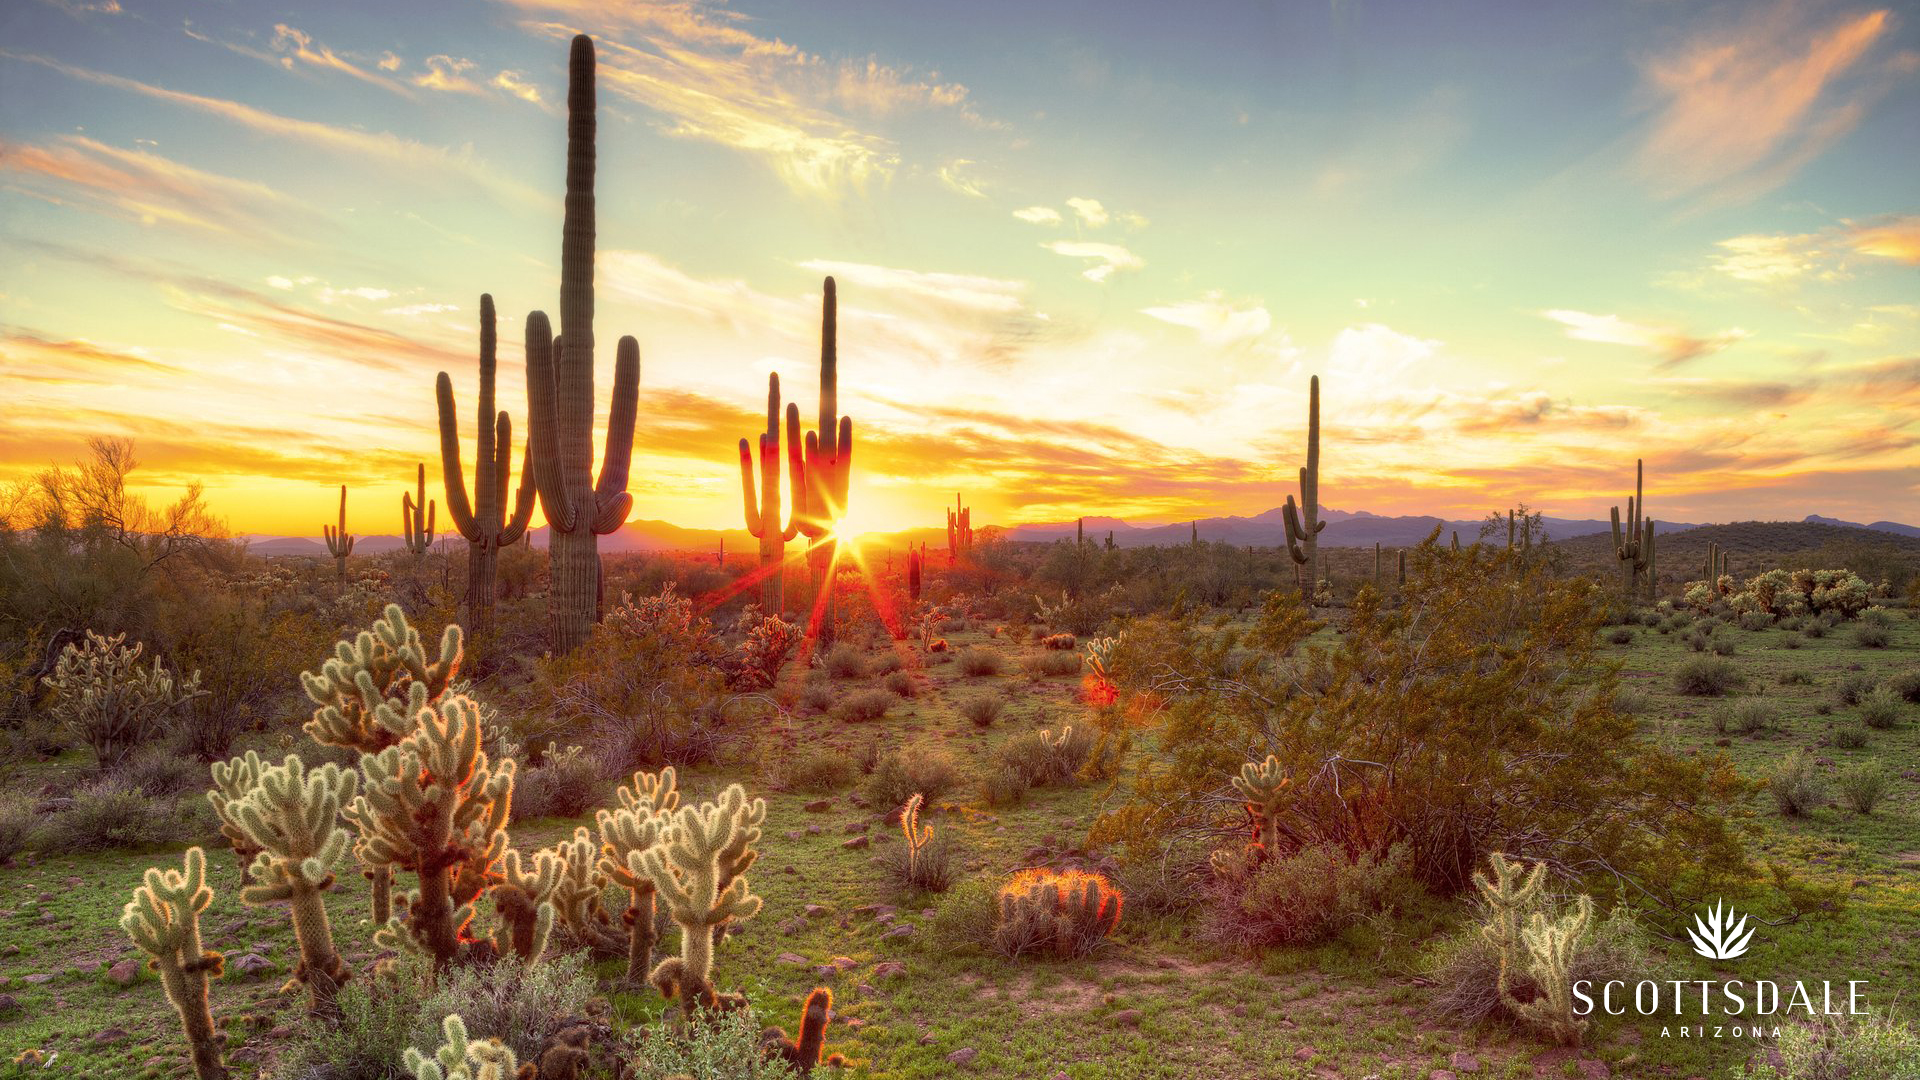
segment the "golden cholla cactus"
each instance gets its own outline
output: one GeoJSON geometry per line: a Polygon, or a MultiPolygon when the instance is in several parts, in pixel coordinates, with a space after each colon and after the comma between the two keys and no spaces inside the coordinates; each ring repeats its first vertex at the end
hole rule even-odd
{"type": "Polygon", "coordinates": [[[627,949],[628,967],[626,979],[640,984],[650,975],[655,936],[655,882],[639,865],[637,857],[662,842],[679,801],[675,771],[669,766],[656,773],[636,772],[629,783],[616,789],[620,809],[599,811],[595,817],[601,840],[598,870],[605,879],[629,891],[630,902],[625,918],[629,926],[627,949]]]}
{"type": "Polygon", "coordinates": [[[609,958],[628,954],[630,934],[618,929],[603,905],[603,895],[608,879],[599,866],[601,847],[587,827],[578,826],[571,839],[558,842],[553,851],[560,863],[560,871],[552,899],[558,918],[576,940],[588,948],[596,958],[609,958]]]}
{"type": "Polygon", "coordinates": [[[675,811],[663,841],[629,857],[630,868],[649,877],[672,918],[681,928],[681,955],[660,961],[651,978],[665,997],[680,996],[687,1004],[713,1008],[734,1004],[719,998],[712,986],[714,932],[732,920],[753,917],[762,907],[762,898],[752,894],[743,874],[754,860],[766,809],[763,799],[749,799],[743,787],[736,783],[725,790],[717,801],[675,811]]]}
{"type": "Polygon", "coordinates": [[[515,1052],[496,1039],[470,1040],[463,1019],[457,1014],[450,1014],[442,1021],[443,1044],[431,1058],[412,1047],[406,1048],[402,1061],[414,1080],[513,1080],[520,1068],[515,1052]]]}
{"type": "Polygon", "coordinates": [[[1521,1003],[1509,996],[1502,998],[1516,1015],[1565,1046],[1579,1046],[1589,1021],[1574,1014],[1572,998],[1573,965],[1592,918],[1593,904],[1590,897],[1581,894],[1576,900],[1572,909],[1553,919],[1540,912],[1533,913],[1520,937],[1526,949],[1528,973],[1540,995],[1530,1002],[1521,1003]]]}
{"type": "MultiPolygon", "coordinates": [[[[257,853],[252,869],[255,882],[241,888],[241,901],[254,907],[287,901],[301,956],[294,977],[308,988],[310,1015],[327,1019],[337,1019],[336,990],[351,974],[335,949],[323,894],[333,886],[335,868],[346,855],[354,838],[339,822],[342,807],[357,791],[359,774],[330,763],[309,771],[298,756],[289,754],[280,765],[257,767],[250,786],[235,799],[220,789],[207,793],[222,821],[234,821],[257,853]]],[[[229,762],[229,776],[250,771],[246,758],[229,762]]]]}
{"type": "Polygon", "coordinates": [[[901,814],[901,828],[907,844],[908,860],[908,876],[910,881],[918,882],[920,856],[934,835],[933,826],[920,827],[919,816],[924,800],[922,793],[914,793],[904,804],[901,814]]]}
{"type": "Polygon", "coordinates": [[[1269,754],[1263,762],[1244,764],[1238,776],[1231,778],[1231,786],[1244,800],[1251,823],[1252,845],[1257,848],[1260,858],[1279,850],[1279,820],[1291,782],[1275,755],[1269,754]]]}
{"type": "Polygon", "coordinates": [[[188,1039],[191,1060],[198,1080],[226,1080],[229,1075],[222,1058],[220,1035],[216,1034],[208,1002],[208,980],[221,974],[224,961],[218,952],[203,949],[198,916],[213,902],[213,890],[205,884],[205,855],[200,847],[192,847],[185,853],[183,870],[150,868],[124,910],[119,924],[133,942],[150,956],[150,966],[159,972],[166,995],[179,1014],[188,1039]]]}

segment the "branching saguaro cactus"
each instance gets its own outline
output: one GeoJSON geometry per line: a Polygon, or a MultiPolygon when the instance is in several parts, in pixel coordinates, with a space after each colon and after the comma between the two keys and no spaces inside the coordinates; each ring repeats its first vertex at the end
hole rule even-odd
{"type": "Polygon", "coordinates": [[[606,879],[628,891],[631,902],[623,918],[628,925],[627,981],[640,985],[649,977],[655,943],[656,880],[642,868],[642,855],[662,844],[679,803],[675,771],[669,766],[657,774],[637,772],[629,784],[617,788],[618,809],[598,811],[596,821],[601,839],[599,869],[606,879]]]}
{"type": "Polygon", "coordinates": [[[443,1020],[442,1029],[444,1041],[431,1058],[410,1045],[404,1052],[403,1063],[414,1080],[514,1080],[521,1068],[514,1052],[497,1039],[471,1040],[462,1017],[451,1013],[443,1020]]]}
{"type": "Polygon", "coordinates": [[[228,1080],[221,1049],[222,1037],[216,1033],[208,1001],[208,980],[223,973],[223,956],[202,946],[198,916],[212,904],[213,890],[205,884],[205,855],[198,846],[186,851],[182,870],[147,869],[144,882],[124,909],[119,925],[134,943],[150,956],[149,965],[159,972],[166,995],[180,1015],[189,1044],[191,1061],[198,1080],[228,1080]]]}
{"type": "MultiPolygon", "coordinates": [[[[344,748],[365,755],[378,754],[408,736],[416,709],[410,704],[417,693],[429,704],[439,703],[461,664],[463,652],[460,628],[451,624],[442,635],[437,654],[429,654],[418,632],[410,626],[401,607],[390,604],[374,627],[336,645],[335,654],[316,671],[302,673],[304,691],[318,707],[303,729],[318,744],[344,748]]],[[[391,866],[367,856],[364,835],[356,848],[372,883],[372,920],[375,928],[386,926],[391,914],[391,866]]]]}
{"type": "Polygon", "coordinates": [[[831,641],[835,627],[831,611],[824,610],[822,588],[827,605],[831,603],[832,573],[837,547],[834,529],[846,512],[853,451],[852,418],[837,416],[837,297],[835,281],[830,276],[825,279],[822,315],[818,428],[801,438],[797,405],[789,404],[786,418],[791,470],[801,480],[793,497],[795,526],[809,541],[807,556],[814,586],[814,604],[809,629],[815,637],[831,641]],[[803,447],[803,458],[797,462],[790,457],[803,447]]]}
{"type": "MultiPolygon", "coordinates": [[[[822,1064],[825,1034],[831,1018],[832,991],[825,987],[815,987],[805,999],[798,1038],[790,1038],[782,1028],[770,1027],[763,1030],[761,1040],[763,1053],[769,1060],[780,1060],[792,1066],[800,1077],[810,1077],[814,1068],[822,1064]]],[[[845,1065],[845,1058],[838,1053],[826,1056],[825,1063],[836,1068],[845,1065]]]]}
{"type": "MultiPolygon", "coordinates": [[[[346,809],[347,818],[362,832],[361,852],[373,865],[412,872],[419,886],[400,899],[401,913],[375,936],[383,947],[404,947],[429,955],[438,967],[493,951],[470,930],[478,898],[503,879],[499,866],[508,849],[507,821],[516,766],[510,758],[495,766],[481,748],[483,734],[479,704],[456,690],[431,703],[425,685],[415,684],[407,707],[411,717],[406,738],[374,755],[362,755],[365,789],[346,809]]],[[[502,909],[503,918],[551,919],[551,904],[542,899],[529,911],[502,909]]],[[[382,705],[383,716],[400,711],[391,705],[382,705]]],[[[535,941],[532,934],[514,940],[535,941]]]]}
{"type": "Polygon", "coordinates": [[[425,466],[422,462],[418,467],[416,493],[410,494],[403,491],[402,504],[402,537],[405,548],[417,561],[430,550],[435,534],[435,502],[425,496],[425,466]]]}
{"type": "Polygon", "coordinates": [[[338,577],[343,580],[347,577],[347,560],[354,546],[355,537],[347,532],[346,523],[347,488],[343,483],[340,490],[338,521],[338,527],[323,525],[323,533],[326,549],[336,562],[338,577]]]}
{"type": "Polygon", "coordinates": [[[1642,586],[1642,576],[1648,569],[1652,543],[1653,522],[1644,516],[1643,461],[1636,460],[1636,494],[1628,500],[1624,532],[1619,506],[1610,508],[1612,538],[1616,557],[1621,566],[1622,595],[1630,601],[1650,592],[1650,584],[1642,586]]]}
{"type": "MultiPolygon", "coordinates": [[[[780,395],[778,373],[769,373],[766,430],[757,438],[759,481],[757,499],[754,475],[754,456],[747,439],[738,440],[744,509],[748,532],[759,540],[762,611],[776,616],[783,612],[784,547],[799,534],[798,513],[789,513],[786,526],[781,526],[780,474],[781,470],[780,395]]],[[[790,489],[796,510],[804,482],[798,447],[790,447],[791,466],[790,489]]]]}
{"type": "Polygon", "coordinates": [[[766,807],[762,799],[749,799],[743,787],[735,783],[724,791],[718,801],[676,810],[664,841],[629,858],[635,869],[649,876],[681,931],[681,955],[663,960],[652,972],[652,981],[665,997],[680,997],[689,1015],[694,1008],[726,1010],[745,1004],[737,995],[718,996],[712,984],[714,933],[732,920],[752,918],[762,908],[761,898],[751,893],[744,874],[755,859],[766,807]]]}
{"type": "Polygon", "coordinates": [[[595,60],[592,40],[581,34],[572,40],[568,84],[568,138],[559,339],[553,339],[547,314],[535,310],[526,320],[527,375],[533,474],[549,528],[551,642],[556,653],[569,652],[585,640],[597,618],[601,586],[597,537],[620,529],[632,508],[633,498],[627,491],[640,373],[639,345],[631,336],[619,339],[607,437],[598,481],[593,477],[595,194],[595,60]]]}
{"type": "Polygon", "coordinates": [[[289,754],[281,765],[261,767],[257,757],[226,762],[229,779],[253,772],[252,784],[237,798],[230,798],[222,786],[207,794],[222,822],[234,822],[258,854],[253,867],[256,882],[241,889],[241,901],[254,907],[288,901],[301,958],[294,977],[308,988],[310,1015],[329,1020],[339,1018],[335,991],[351,975],[334,946],[323,894],[334,885],[334,870],[351,845],[353,836],[338,824],[341,808],[357,791],[359,775],[330,763],[308,772],[299,756],[289,754]]]}
{"type": "Polygon", "coordinates": [[[484,658],[492,642],[499,551],[521,541],[527,529],[535,501],[535,488],[531,482],[530,445],[523,453],[519,484],[509,513],[506,496],[512,461],[512,424],[507,410],[495,410],[496,336],[494,301],[484,293],[480,301],[481,324],[475,472],[472,499],[468,498],[459,442],[458,420],[451,381],[446,372],[438,373],[436,392],[444,485],[453,526],[468,543],[468,576],[462,604],[463,625],[467,627],[477,653],[484,658]]]}
{"type": "Polygon", "coordinates": [[[970,508],[963,505],[961,493],[956,493],[955,509],[947,511],[948,550],[949,564],[958,559],[971,557],[973,542],[973,532],[970,522],[970,508]]]}
{"type": "Polygon", "coordinates": [[[1297,506],[1290,495],[1282,511],[1289,553],[1302,575],[1303,591],[1310,605],[1318,578],[1317,546],[1319,534],[1328,524],[1319,518],[1320,398],[1318,376],[1310,379],[1310,393],[1307,462],[1299,471],[1300,502],[1297,506]]]}

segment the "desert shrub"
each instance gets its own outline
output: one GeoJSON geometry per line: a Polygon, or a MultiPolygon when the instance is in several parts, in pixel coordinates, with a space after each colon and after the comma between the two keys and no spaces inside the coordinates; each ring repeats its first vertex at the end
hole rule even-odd
{"type": "Polygon", "coordinates": [[[560,750],[549,743],[540,764],[520,771],[515,780],[511,809],[515,820],[548,817],[576,818],[586,814],[605,800],[607,789],[598,762],[576,745],[560,750]]]}
{"type": "MultiPolygon", "coordinates": [[[[746,637],[734,652],[726,668],[729,685],[734,689],[746,691],[764,689],[774,685],[781,667],[802,641],[803,635],[799,626],[775,616],[761,616],[749,620],[746,637]]],[[[757,606],[750,610],[758,614],[757,606]]]]}
{"type": "Polygon", "coordinates": [[[874,675],[889,675],[900,671],[904,666],[905,661],[899,652],[890,648],[882,651],[873,659],[870,670],[874,675]]]}
{"type": "Polygon", "coordinates": [[[1867,727],[1857,719],[1851,718],[1836,724],[1833,735],[1833,744],[1840,749],[1860,749],[1868,745],[1869,736],[1867,727]]]}
{"type": "Polygon", "coordinates": [[[997,750],[995,773],[1017,776],[1023,788],[1048,785],[1072,778],[1082,769],[1091,753],[1096,736],[1091,726],[1083,723],[1063,727],[1057,735],[1050,730],[1026,732],[1004,741],[997,750]]]}
{"type": "Polygon", "coordinates": [[[1699,657],[1685,660],[1675,671],[1675,688],[1680,693],[1692,696],[1720,696],[1739,689],[1744,683],[1744,679],[1735,665],[1720,657],[1699,657]]]}
{"type": "Polygon", "coordinates": [[[1804,750],[1796,750],[1779,762],[1768,777],[1767,786],[1780,813],[1785,816],[1803,816],[1809,814],[1827,799],[1825,786],[1817,774],[1817,768],[1812,759],[1804,750]]]}
{"type": "Polygon", "coordinates": [[[1854,627],[1852,636],[1855,644],[1861,647],[1878,649],[1888,647],[1891,640],[1891,633],[1887,627],[1867,622],[1862,622],[1854,627]]]}
{"type": "Polygon", "coordinates": [[[101,769],[114,768],[137,747],[161,736],[168,721],[198,695],[198,673],[180,680],[156,658],[144,666],[138,662],[145,649],[141,642],[127,647],[124,634],[108,637],[88,631],[84,644],[70,644],[62,651],[53,673],[42,680],[55,694],[49,712],[91,748],[101,769]]]}
{"type": "Polygon", "coordinates": [[[337,1002],[341,1015],[338,1024],[303,1024],[279,1057],[271,1074],[274,1080],[400,1080],[405,1075],[398,1065],[420,1018],[420,1001],[431,976],[418,958],[405,957],[386,970],[377,970],[366,978],[352,978],[338,991],[337,1002]]]}
{"type": "Polygon", "coordinates": [[[854,722],[867,722],[880,719],[891,709],[898,699],[888,690],[875,688],[861,691],[848,695],[834,709],[834,715],[843,720],[854,722]]]}
{"type": "Polygon", "coordinates": [[[962,953],[991,948],[999,914],[998,890],[988,879],[972,877],[962,881],[944,895],[928,925],[929,941],[935,950],[944,953],[962,953]]]}
{"type": "Polygon", "coordinates": [[[1853,672],[1842,677],[1836,685],[1835,691],[1840,704],[1847,706],[1855,706],[1876,688],[1877,684],[1872,675],[1864,672],[1853,672]]]}
{"type": "Polygon", "coordinates": [[[1635,638],[1635,632],[1628,626],[1617,626],[1607,632],[1606,638],[1610,643],[1623,646],[1631,644],[1635,638]]]}
{"type": "Polygon", "coordinates": [[[1041,642],[1044,650],[1064,650],[1071,651],[1077,649],[1078,643],[1076,636],[1071,633],[1059,633],[1045,636],[1041,642]]]}
{"type": "Polygon", "coordinates": [[[1006,665],[1004,656],[996,650],[982,646],[970,646],[959,651],[956,657],[957,662],[963,674],[970,676],[996,676],[1005,673],[1006,665]]]}
{"type": "Polygon", "coordinates": [[[1738,623],[1743,630],[1754,631],[1765,630],[1774,624],[1774,616],[1764,612],[1753,611],[1744,613],[1739,616],[1738,623]]]}
{"type": "Polygon", "coordinates": [[[797,1074],[784,1060],[766,1057],[761,1046],[762,1020],[749,1008],[708,1017],[698,1024],[662,1025],[650,1030],[625,1074],[633,1080],[667,1080],[684,1077],[700,1080],[791,1080],[797,1074]]]}
{"type": "Polygon", "coordinates": [[[1825,620],[1818,618],[1809,618],[1801,629],[1802,636],[1808,639],[1821,639],[1825,637],[1829,629],[1829,625],[1825,620]]]}
{"type": "Polygon", "coordinates": [[[0,791],[0,866],[11,865],[14,857],[26,848],[40,822],[34,800],[18,793],[0,791]]]}
{"type": "Polygon", "coordinates": [[[823,682],[815,682],[806,684],[801,693],[799,700],[803,707],[816,712],[827,712],[833,708],[837,700],[837,696],[831,685],[823,682]]]}
{"type": "Polygon", "coordinates": [[[953,756],[942,748],[914,745],[883,754],[868,778],[867,795],[875,806],[900,807],[915,793],[923,795],[926,805],[931,806],[943,795],[955,789],[961,781],[961,772],[953,756]]]}
{"type": "Polygon", "coordinates": [[[198,601],[175,633],[168,653],[176,669],[199,672],[201,693],[176,714],[172,738],[183,750],[205,763],[227,759],[237,736],[275,718],[283,696],[296,692],[299,684],[286,676],[303,665],[306,658],[330,646],[334,626],[310,615],[284,611],[272,614],[257,601],[221,594],[198,601]]]}
{"type": "Polygon", "coordinates": [[[842,790],[851,783],[858,767],[858,761],[841,750],[828,748],[806,748],[785,758],[781,766],[782,782],[792,789],[810,793],[824,793],[842,790]]]}
{"type": "Polygon", "coordinates": [[[1630,687],[1621,689],[1614,696],[1613,704],[1615,711],[1625,715],[1636,716],[1643,716],[1652,711],[1653,703],[1650,694],[1637,688],[1630,687]]]}
{"type": "Polygon", "coordinates": [[[960,714],[976,726],[982,728],[989,727],[1001,714],[1005,707],[1006,701],[997,695],[989,694],[977,694],[962,700],[957,708],[960,714]]]}
{"type": "Polygon", "coordinates": [[[1835,786],[1842,804],[1861,815],[1871,814],[1885,793],[1890,779],[1885,768],[1879,761],[1870,760],[1856,763],[1838,770],[1835,777],[1835,786]]]}
{"type": "Polygon", "coordinates": [[[411,1035],[411,1045],[428,1053],[443,1042],[440,1025],[445,1016],[456,1013],[464,1019],[473,1038],[499,1038],[523,1060],[534,1060],[545,1038],[558,1020],[584,1017],[596,989],[584,953],[550,954],[533,963],[509,956],[484,965],[455,966],[439,974],[433,984],[437,988],[419,1003],[411,1035]]]}
{"type": "Polygon", "coordinates": [[[1391,607],[1365,589],[1352,602],[1343,632],[1329,641],[1293,589],[1275,590],[1247,629],[1154,617],[1133,620],[1113,664],[1120,717],[1155,717],[1159,730],[1143,766],[1091,831],[1094,844],[1119,843],[1128,859],[1161,857],[1170,845],[1200,837],[1245,836],[1246,813],[1225,783],[1250,759],[1272,754],[1293,784],[1278,825],[1289,851],[1321,844],[1377,858],[1404,842],[1409,874],[1439,893],[1458,890],[1489,852],[1523,846],[1531,856],[1561,858],[1615,887],[1611,867],[1640,887],[1672,893],[1747,872],[1747,858],[1726,819],[1747,786],[1723,755],[1696,755],[1641,733],[1639,721],[1612,708],[1618,673],[1601,646],[1602,595],[1555,574],[1543,559],[1497,548],[1456,552],[1423,544],[1409,553],[1407,587],[1391,607]],[[1242,652],[1257,653],[1265,663],[1246,664],[1242,652]]]}
{"type": "Polygon", "coordinates": [[[1709,637],[1708,646],[1715,655],[1722,656],[1733,656],[1737,650],[1737,644],[1734,638],[1729,634],[1716,632],[1709,637]]]}
{"type": "Polygon", "coordinates": [[[1246,948],[1310,944],[1328,939],[1373,913],[1395,910],[1423,891],[1409,875],[1409,851],[1397,845],[1380,855],[1364,852],[1356,858],[1334,845],[1317,844],[1262,860],[1247,877],[1223,876],[1214,882],[1215,897],[1205,923],[1209,936],[1231,946],[1246,948]]]}
{"type": "Polygon", "coordinates": [[[1044,868],[1022,871],[1001,888],[998,895],[999,911],[993,934],[994,949],[1010,958],[1034,953],[1064,958],[1086,956],[1100,946],[1118,927],[1124,900],[1103,875],[1074,870],[1057,871],[1044,868]]]}
{"type": "Polygon", "coordinates": [[[1894,616],[1889,609],[1878,606],[1868,608],[1860,613],[1860,619],[1862,623],[1888,629],[1894,625],[1894,616]]]}
{"type": "Polygon", "coordinates": [[[1790,650],[1797,650],[1804,646],[1804,639],[1799,636],[1783,636],[1778,643],[1778,647],[1790,650]]]}
{"type": "Polygon", "coordinates": [[[1712,713],[1711,720],[1714,730],[1721,734],[1734,733],[1748,735],[1763,731],[1775,721],[1775,713],[1771,704],[1756,698],[1748,698],[1717,706],[1712,713]]]}
{"type": "Polygon", "coordinates": [[[866,677],[868,671],[867,660],[858,648],[848,643],[839,643],[832,646],[821,658],[821,667],[836,679],[854,679],[866,677]]]}
{"type": "Polygon", "coordinates": [[[1888,687],[1877,687],[1860,697],[1858,711],[1859,719],[1869,727],[1880,729],[1890,729],[1896,725],[1900,711],[1900,699],[1888,687]]]}
{"type": "Polygon", "coordinates": [[[930,826],[922,826],[933,830],[933,834],[921,848],[916,857],[910,858],[909,846],[904,842],[889,844],[881,856],[883,868],[888,878],[903,889],[940,893],[948,891],[958,877],[960,868],[957,857],[957,849],[949,830],[930,826]]]}
{"type": "Polygon", "coordinates": [[[1706,629],[1697,626],[1687,634],[1685,640],[1688,647],[1692,652],[1708,652],[1711,646],[1712,637],[1706,629]]]}
{"type": "Polygon", "coordinates": [[[1812,672],[1802,669],[1789,669],[1779,674],[1778,683],[1783,686],[1801,686],[1814,684],[1816,680],[1812,672]]]}
{"type": "Polygon", "coordinates": [[[980,781],[980,794],[983,801],[992,806],[1000,806],[1020,802],[1032,785],[1023,770],[1008,767],[1003,763],[998,767],[990,768],[980,781]]]}
{"type": "Polygon", "coordinates": [[[1071,676],[1080,674],[1083,662],[1078,653],[1063,653],[1053,652],[1042,654],[1039,659],[1040,669],[1043,675],[1052,676],[1071,676]]]}
{"type": "Polygon", "coordinates": [[[544,724],[515,731],[520,740],[530,744],[552,740],[595,744],[596,753],[609,775],[626,775],[638,769],[708,760],[741,734],[725,721],[726,683],[723,671],[729,656],[708,620],[695,616],[690,600],[675,596],[671,584],[655,597],[624,598],[594,630],[588,641],[570,654],[540,663],[536,679],[550,700],[544,724]]]}
{"type": "Polygon", "coordinates": [[[895,670],[886,675],[883,684],[887,690],[902,698],[912,698],[918,695],[918,684],[910,673],[903,670],[895,670]]]}
{"type": "Polygon", "coordinates": [[[1751,1076],[1761,1080],[1920,1080],[1920,1034],[1891,1011],[1882,1010],[1866,1016],[1822,1016],[1783,1027],[1772,1048],[1780,1063],[1758,1063],[1751,1076]]]}
{"type": "Polygon", "coordinates": [[[112,776],[75,789],[71,806],[50,816],[32,838],[33,847],[58,854],[144,848],[185,839],[194,820],[178,800],[154,798],[112,776]]]}
{"type": "MultiPolygon", "coordinates": [[[[1444,939],[1428,953],[1422,968],[1434,984],[1433,1005],[1442,1017],[1461,1026],[1473,1026],[1496,1018],[1517,1020],[1498,994],[1500,960],[1497,949],[1482,931],[1492,920],[1484,901],[1476,900],[1477,921],[1444,939]]],[[[1573,981],[1588,980],[1597,986],[1616,979],[1632,984],[1642,979],[1661,980],[1672,967],[1652,937],[1625,906],[1616,906],[1605,917],[1594,920],[1577,946],[1569,968],[1573,981]]],[[[1510,990],[1516,999],[1527,1002],[1540,992],[1524,972],[1514,971],[1510,990]]],[[[1552,917],[1560,902],[1544,894],[1523,913],[1523,920],[1537,912],[1552,917]]]]}
{"type": "Polygon", "coordinates": [[[169,797],[208,790],[210,779],[209,766],[162,743],[151,743],[135,751],[124,759],[114,774],[123,788],[136,788],[153,797],[169,797]]]}
{"type": "Polygon", "coordinates": [[[1920,670],[1902,672],[1889,680],[1886,684],[1889,689],[1908,703],[1920,703],[1920,670]]]}

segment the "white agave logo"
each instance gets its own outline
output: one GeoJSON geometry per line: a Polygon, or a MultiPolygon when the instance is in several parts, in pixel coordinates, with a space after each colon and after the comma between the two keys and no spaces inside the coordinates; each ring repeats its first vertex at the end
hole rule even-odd
{"type": "Polygon", "coordinates": [[[1704,917],[1696,916],[1694,926],[1686,931],[1697,953],[1705,958],[1717,960],[1730,960],[1743,955],[1749,947],[1754,929],[1747,926],[1749,918],[1743,914],[1734,922],[1735,911],[1724,906],[1724,902],[1717,900],[1715,906],[1704,917]]]}

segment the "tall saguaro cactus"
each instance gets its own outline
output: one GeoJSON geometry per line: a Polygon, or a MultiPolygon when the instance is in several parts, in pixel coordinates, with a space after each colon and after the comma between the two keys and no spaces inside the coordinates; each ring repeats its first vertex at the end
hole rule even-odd
{"type": "Polygon", "coordinates": [[[957,492],[955,509],[947,511],[948,527],[948,560],[951,565],[958,558],[970,557],[973,545],[973,533],[970,522],[970,508],[963,505],[961,494],[957,492]]]}
{"type": "MultiPolygon", "coordinates": [[[[800,533],[799,514],[790,512],[786,526],[781,527],[780,472],[780,393],[778,373],[769,373],[766,430],[758,438],[759,485],[757,499],[754,476],[754,457],[747,438],[738,440],[745,516],[748,532],[759,540],[761,574],[761,607],[764,614],[779,615],[783,610],[784,547],[800,533]]],[[[803,480],[797,448],[790,448],[795,468],[791,469],[790,487],[796,511],[800,502],[803,480]]]]}
{"type": "Polygon", "coordinates": [[[402,512],[402,537],[405,548],[417,560],[426,554],[433,542],[435,531],[435,502],[425,496],[425,468],[423,462],[418,466],[416,492],[413,496],[403,491],[402,512]]]}
{"type": "Polygon", "coordinates": [[[354,546],[355,538],[346,531],[346,519],[347,489],[343,483],[340,490],[338,521],[338,527],[323,525],[323,534],[327,551],[336,560],[338,577],[343,580],[346,578],[346,568],[347,560],[354,546]]]}
{"type": "Polygon", "coordinates": [[[462,612],[470,640],[483,667],[492,640],[499,551],[519,541],[526,533],[535,501],[535,488],[531,480],[531,445],[524,450],[519,483],[510,514],[507,507],[507,489],[511,466],[512,424],[507,410],[494,410],[497,336],[493,297],[483,294],[480,301],[481,325],[476,436],[476,462],[472,500],[468,496],[459,443],[458,422],[451,381],[446,371],[438,374],[436,392],[444,486],[454,527],[468,543],[468,572],[462,612]]]}
{"type": "Polygon", "coordinates": [[[1319,579],[1317,556],[1318,534],[1326,528],[1327,522],[1319,519],[1320,398],[1318,376],[1310,379],[1310,393],[1307,462],[1299,471],[1300,503],[1297,508],[1293,498],[1289,496],[1283,509],[1283,517],[1290,556],[1296,564],[1304,568],[1303,593],[1310,603],[1319,579]]]}
{"type": "Polygon", "coordinates": [[[183,870],[150,868],[124,910],[119,924],[132,941],[150,956],[150,965],[160,973],[164,991],[180,1016],[189,1042],[191,1060],[198,1080],[227,1080],[229,1075],[221,1052],[222,1037],[216,1033],[208,1001],[208,979],[222,974],[224,960],[220,953],[203,949],[198,917],[212,903],[213,890],[205,884],[205,857],[202,848],[192,847],[185,853],[183,870]]]}
{"type": "Polygon", "coordinates": [[[1627,517],[1624,527],[1618,506],[1610,508],[1612,537],[1616,556],[1621,566],[1623,596],[1632,601],[1651,589],[1641,586],[1641,575],[1648,570],[1653,522],[1644,516],[1645,508],[1643,486],[1643,461],[1636,460],[1636,494],[1628,500],[1627,517]]]}
{"type": "Polygon", "coordinates": [[[620,529],[633,505],[627,490],[640,374],[639,343],[630,335],[618,341],[607,436],[598,481],[593,474],[594,385],[595,117],[595,60],[591,38],[579,34],[571,44],[568,97],[568,138],[559,339],[554,338],[545,312],[533,311],[526,321],[529,414],[533,471],[540,502],[549,524],[550,624],[553,649],[562,654],[584,642],[596,620],[601,589],[597,537],[620,529]]]}
{"type": "Polygon", "coordinates": [[[808,556],[816,596],[810,630],[825,641],[833,637],[833,620],[829,611],[824,619],[820,589],[830,590],[825,599],[831,605],[832,577],[837,545],[833,530],[847,508],[853,444],[852,418],[837,415],[837,305],[835,280],[830,276],[825,279],[822,317],[818,427],[801,438],[797,405],[789,404],[787,414],[790,466],[801,480],[793,497],[795,526],[809,539],[808,556]],[[803,445],[805,455],[796,463],[793,459],[803,445]]]}

